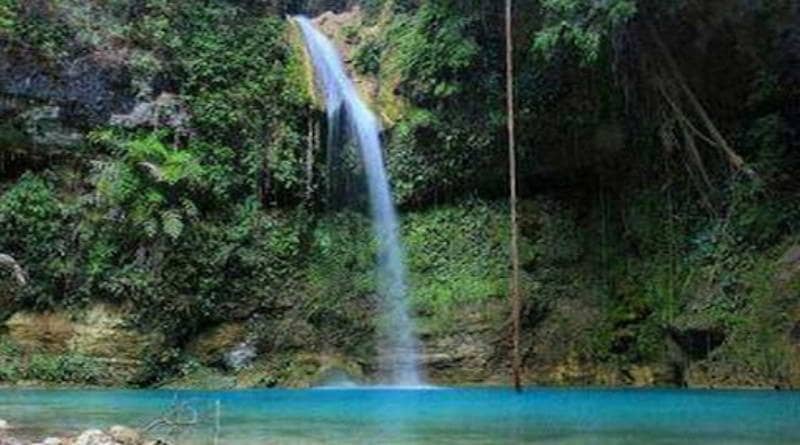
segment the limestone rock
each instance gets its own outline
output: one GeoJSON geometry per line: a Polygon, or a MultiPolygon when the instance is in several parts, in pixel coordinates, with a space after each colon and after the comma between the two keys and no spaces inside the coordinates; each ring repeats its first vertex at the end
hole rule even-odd
{"type": "Polygon", "coordinates": [[[110,427],[108,433],[115,441],[121,445],[139,445],[142,441],[141,436],[138,431],[131,428],[119,425],[110,427]]]}
{"type": "Polygon", "coordinates": [[[62,116],[62,108],[58,106],[44,106],[31,109],[22,116],[25,120],[26,124],[26,131],[35,145],[40,146],[47,146],[61,148],[71,148],[79,146],[83,141],[83,135],[78,131],[65,125],[62,116]]]}
{"type": "Polygon", "coordinates": [[[116,382],[126,382],[140,371],[146,358],[154,351],[158,350],[164,337],[158,334],[144,333],[129,324],[125,311],[118,307],[104,304],[97,304],[76,315],[74,319],[64,312],[37,313],[29,312],[17,312],[5,323],[8,339],[21,347],[23,354],[28,354],[44,352],[54,354],[69,354],[82,356],[95,361],[98,366],[105,366],[111,379],[116,382]]]}
{"type": "Polygon", "coordinates": [[[176,95],[167,93],[161,93],[156,99],[150,102],[142,102],[137,104],[129,114],[116,114],[112,116],[110,121],[112,125],[116,125],[128,128],[135,128],[139,127],[154,128],[166,127],[174,129],[178,134],[189,135],[191,131],[189,124],[191,116],[185,103],[176,95]]]}
{"type": "Polygon", "coordinates": [[[75,333],[73,322],[63,313],[47,313],[17,312],[5,323],[11,340],[29,352],[38,351],[57,353],[67,352],[69,342],[75,333]]]}
{"type": "Polygon", "coordinates": [[[124,314],[120,309],[110,306],[100,304],[90,308],[81,322],[75,324],[75,334],[69,344],[71,350],[76,353],[87,356],[132,360],[140,360],[155,339],[138,331],[129,326],[124,314]]]}
{"type": "Polygon", "coordinates": [[[112,437],[100,430],[87,430],[80,435],[74,440],[73,445],[117,445],[112,437]]]}

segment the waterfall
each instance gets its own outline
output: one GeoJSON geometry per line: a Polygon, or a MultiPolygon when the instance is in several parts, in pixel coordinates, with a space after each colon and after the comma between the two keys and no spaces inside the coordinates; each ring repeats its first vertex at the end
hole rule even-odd
{"type": "MultiPolygon", "coordinates": [[[[400,238],[396,212],[384,163],[380,137],[381,126],[378,120],[361,99],[353,83],[347,74],[340,55],[330,40],[314,27],[311,21],[303,16],[295,18],[301,30],[315,70],[317,85],[324,93],[329,129],[329,145],[341,144],[340,127],[344,123],[349,136],[357,143],[366,174],[374,231],[379,245],[378,266],[378,290],[382,297],[386,320],[382,325],[384,330],[382,337],[386,343],[382,345],[381,368],[390,374],[388,384],[400,386],[419,386],[424,383],[419,368],[419,343],[413,331],[413,322],[409,316],[406,299],[407,290],[404,254],[400,238]]],[[[328,146],[329,152],[339,147],[328,146]]]]}

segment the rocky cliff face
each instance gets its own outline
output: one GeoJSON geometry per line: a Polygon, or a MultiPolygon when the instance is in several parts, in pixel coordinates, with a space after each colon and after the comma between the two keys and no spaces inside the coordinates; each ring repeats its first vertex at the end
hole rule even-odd
{"type": "MultiPolygon", "coordinates": [[[[43,176],[76,175],[80,194],[72,189],[71,180],[55,181],[48,199],[58,199],[69,225],[63,245],[78,246],[76,264],[100,257],[99,266],[115,269],[93,284],[119,300],[83,291],[78,309],[35,312],[0,294],[4,327],[0,329],[0,382],[38,381],[92,384],[239,387],[299,386],[376,379],[374,334],[378,318],[370,286],[375,253],[352,216],[321,211],[332,203],[313,198],[325,187],[321,131],[304,103],[293,116],[271,106],[281,97],[301,94],[289,86],[265,93],[251,85],[294,74],[279,70],[250,72],[253,53],[261,50],[264,36],[247,30],[225,40],[211,26],[170,34],[160,27],[178,22],[195,11],[153,11],[143,2],[112,2],[125,6],[115,14],[99,2],[66,1],[29,3],[29,22],[51,18],[68,34],[36,46],[23,39],[0,41],[0,192],[6,192],[25,171],[44,171],[43,176]],[[146,194],[166,203],[144,227],[157,232],[165,219],[172,222],[172,235],[108,234],[127,214],[149,209],[152,202],[122,200],[112,209],[73,204],[96,199],[89,171],[95,161],[120,161],[103,146],[101,155],[80,157],[92,129],[150,135],[164,129],[172,140],[155,148],[171,154],[179,151],[206,168],[203,187],[169,187],[157,172],[178,164],[133,161],[120,167],[142,173],[131,178],[151,185],[146,194]],[[141,292],[129,301],[155,302],[152,307],[112,306],[97,301],[124,301],[130,291],[141,292]],[[194,92],[184,94],[174,78],[193,67],[194,92]],[[280,192],[280,182],[304,189],[305,202],[280,192]],[[253,38],[253,45],[224,52],[238,38],[253,38]],[[273,115],[251,127],[252,116],[268,108],[273,115]],[[238,68],[230,83],[223,81],[230,61],[238,68]],[[166,34],[175,40],[160,46],[150,41],[166,34]],[[141,314],[173,321],[148,324],[141,314]],[[258,146],[259,141],[275,139],[276,145],[258,146]],[[111,261],[128,253],[124,265],[111,261]],[[128,31],[124,40],[111,31],[128,31]]],[[[521,205],[526,299],[523,344],[526,382],[551,385],[800,386],[800,306],[797,302],[800,258],[794,239],[771,238],[766,245],[724,244],[726,239],[750,235],[731,232],[733,209],[723,225],[672,227],[706,217],[682,208],[670,194],[670,214],[665,214],[664,192],[678,193],[675,176],[652,190],[607,179],[629,168],[649,180],[650,160],[582,177],[585,168],[630,152],[622,126],[606,122],[592,128],[585,157],[577,140],[525,141],[554,148],[529,155],[537,166],[559,172],[550,184],[537,182],[529,195],[543,195],[521,205]]],[[[404,226],[414,284],[412,291],[428,377],[438,384],[505,384],[509,379],[506,283],[506,208],[501,205],[504,183],[481,198],[436,181],[421,193],[431,200],[409,201],[404,226]]],[[[471,150],[494,136],[472,129],[474,114],[442,114],[457,105],[411,111],[398,88],[400,73],[356,74],[359,88],[385,119],[387,139],[409,139],[388,149],[390,162],[407,175],[405,188],[421,187],[409,180],[446,166],[457,172],[446,157],[467,152],[470,164],[482,157],[471,150]],[[439,115],[467,120],[461,140],[447,122],[433,123],[439,115]]],[[[272,1],[250,0],[219,3],[244,8],[246,15],[310,12],[323,30],[335,38],[351,67],[359,49],[367,60],[396,42],[380,40],[390,25],[406,31],[418,27],[411,12],[393,25],[390,17],[370,18],[347,0],[272,1]]],[[[790,124],[779,134],[795,149],[798,141],[798,33],[796,21],[787,24],[780,40],[782,94],[788,98],[779,113],[790,124]]],[[[85,264],[65,272],[72,258],[62,247],[42,277],[56,283],[42,299],[59,308],[67,281],[93,270],[85,264]]],[[[761,235],[761,208],[745,208],[745,225],[761,235]]],[[[7,246],[22,258],[29,246],[11,236],[7,246]]],[[[434,35],[449,13],[442,9],[428,25],[434,35]]],[[[215,8],[197,21],[219,14],[241,19],[241,14],[215,8]]],[[[764,190],[747,188],[738,192],[764,202],[764,190]]],[[[301,45],[276,39],[286,45],[301,57],[301,45]]],[[[719,16],[700,7],[695,17],[719,16]]],[[[264,64],[292,63],[287,55],[264,64]]],[[[441,94],[454,94],[444,81],[441,94]]],[[[707,52],[692,48],[697,60],[707,52]]],[[[504,165],[492,166],[503,178],[504,165]]]]}
{"type": "Polygon", "coordinates": [[[17,312],[4,323],[5,333],[0,340],[6,346],[13,345],[16,357],[3,356],[4,368],[13,368],[21,380],[49,382],[70,375],[49,374],[37,364],[47,363],[55,369],[60,366],[67,368],[63,361],[77,358],[82,361],[82,366],[91,367],[92,380],[78,383],[113,385],[127,385],[146,375],[148,363],[164,349],[164,337],[156,333],[147,333],[132,327],[125,311],[118,307],[100,304],[75,313],[61,312],[36,313],[32,312],[17,312]]]}
{"type": "Polygon", "coordinates": [[[4,133],[9,136],[14,128],[20,136],[10,148],[6,143],[6,149],[26,150],[30,152],[39,152],[42,156],[76,148],[82,143],[85,132],[100,124],[107,123],[113,113],[124,113],[131,109],[135,102],[131,78],[126,65],[118,60],[103,60],[103,54],[91,54],[76,58],[51,59],[34,50],[6,43],[0,45],[0,115],[5,120],[4,133]]]}

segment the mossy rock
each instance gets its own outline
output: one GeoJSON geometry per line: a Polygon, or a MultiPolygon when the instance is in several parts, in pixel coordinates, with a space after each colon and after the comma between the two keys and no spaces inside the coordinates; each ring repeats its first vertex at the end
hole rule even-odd
{"type": "Polygon", "coordinates": [[[358,363],[346,357],[338,355],[303,353],[285,354],[270,358],[264,357],[237,375],[237,387],[269,387],[278,386],[294,388],[306,388],[329,385],[336,385],[349,383],[361,383],[366,381],[363,367],[358,363]]]}

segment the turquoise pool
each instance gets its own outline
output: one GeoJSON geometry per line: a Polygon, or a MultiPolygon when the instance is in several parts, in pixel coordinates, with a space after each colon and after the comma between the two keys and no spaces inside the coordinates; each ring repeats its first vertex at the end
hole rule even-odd
{"type": "MultiPolygon", "coordinates": [[[[510,444],[587,445],[693,444],[708,445],[800,444],[800,392],[569,389],[529,389],[521,395],[505,389],[441,389],[421,390],[351,389],[212,391],[120,390],[0,390],[0,417],[20,427],[19,434],[33,436],[121,424],[142,427],[174,406],[189,406],[182,419],[188,421],[192,410],[197,413],[197,423],[175,437],[177,443],[211,444],[216,434],[220,444],[250,445],[285,444],[510,444]]],[[[162,427],[160,433],[166,435],[169,431],[162,427]]]]}

